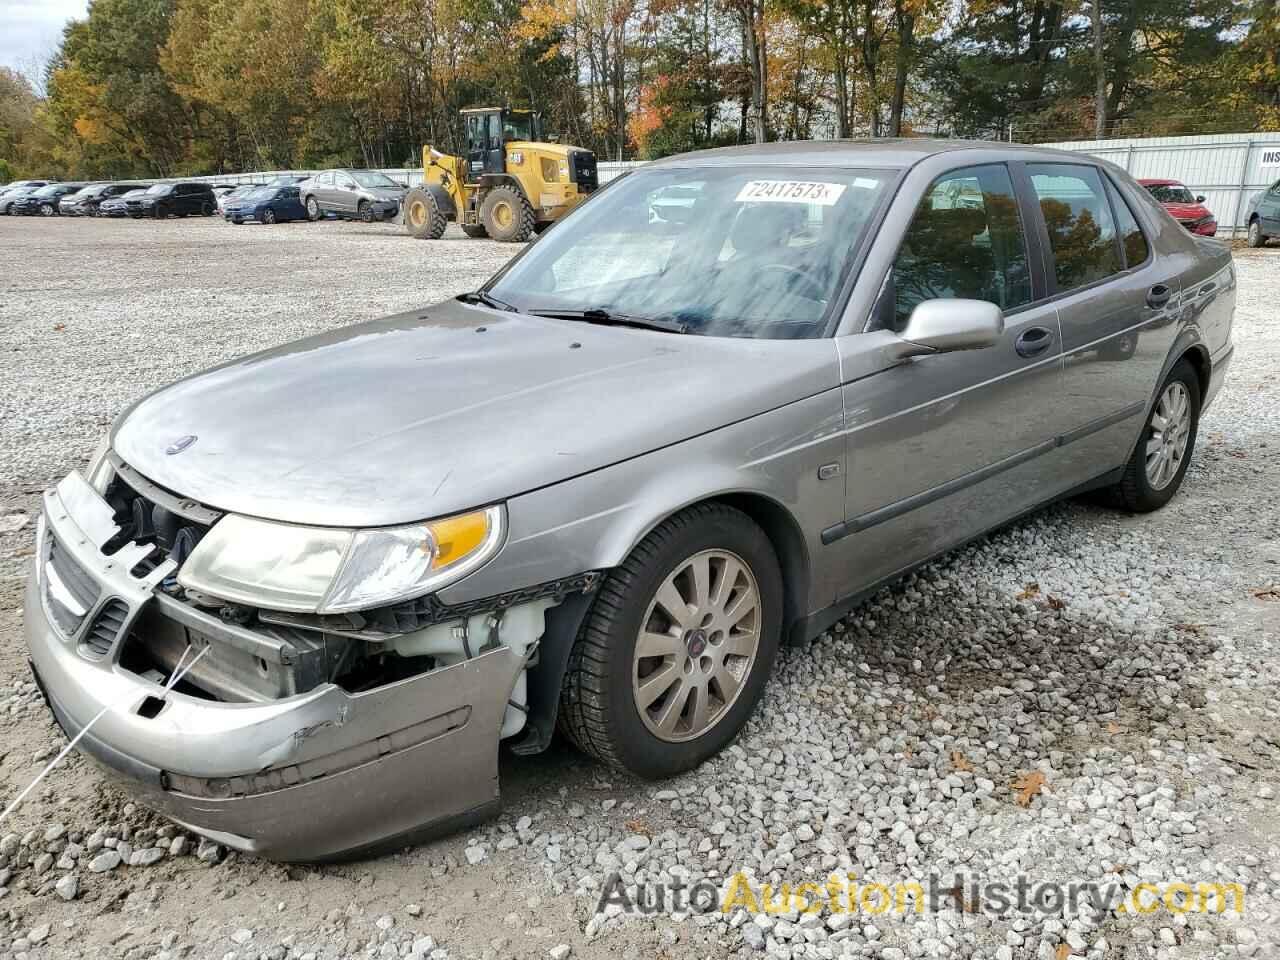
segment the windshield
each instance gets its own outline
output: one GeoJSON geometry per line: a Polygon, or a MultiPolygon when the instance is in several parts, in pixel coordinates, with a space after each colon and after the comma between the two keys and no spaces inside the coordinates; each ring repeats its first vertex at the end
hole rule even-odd
{"type": "Polygon", "coordinates": [[[276,193],[276,188],[272,187],[259,187],[249,191],[244,195],[244,199],[249,200],[263,200],[275,198],[276,193]]]}
{"type": "MultiPolygon", "coordinates": [[[[67,188],[61,184],[53,184],[38,189],[34,191],[35,196],[43,198],[56,195],[60,192],[68,192],[67,188]]],[[[72,187],[71,190],[79,189],[72,187]]]]}
{"type": "Polygon", "coordinates": [[[886,171],[787,167],[695,167],[640,170],[611,186],[571,215],[572,224],[546,234],[486,291],[522,311],[558,312],[593,311],[678,323],[694,334],[775,339],[821,336],[856,249],[893,174],[886,171]]]}
{"type": "Polygon", "coordinates": [[[503,117],[503,134],[504,140],[510,140],[531,141],[537,139],[534,124],[535,114],[529,113],[507,111],[503,117]]]}
{"type": "Polygon", "coordinates": [[[159,195],[168,193],[172,189],[172,185],[166,184],[156,184],[146,190],[147,194],[154,195],[159,195]]]}
{"type": "Polygon", "coordinates": [[[398,184],[383,174],[367,170],[354,170],[349,172],[352,177],[360,185],[366,187],[397,187],[398,184]]]}
{"type": "Polygon", "coordinates": [[[1188,188],[1180,184],[1154,184],[1147,185],[1147,189],[1159,203],[1174,203],[1191,204],[1196,202],[1194,197],[1188,188]]]}

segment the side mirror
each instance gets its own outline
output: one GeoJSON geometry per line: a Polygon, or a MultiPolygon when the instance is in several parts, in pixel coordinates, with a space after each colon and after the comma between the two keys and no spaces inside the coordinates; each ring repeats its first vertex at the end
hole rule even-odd
{"type": "Polygon", "coordinates": [[[934,299],[922,302],[914,308],[900,337],[898,355],[902,358],[963,350],[982,349],[998,343],[1004,331],[1003,313],[999,307],[987,301],[968,299],[934,299]]]}
{"type": "Polygon", "coordinates": [[[1196,195],[1196,203],[1204,203],[1206,198],[1202,195],[1196,195]]]}

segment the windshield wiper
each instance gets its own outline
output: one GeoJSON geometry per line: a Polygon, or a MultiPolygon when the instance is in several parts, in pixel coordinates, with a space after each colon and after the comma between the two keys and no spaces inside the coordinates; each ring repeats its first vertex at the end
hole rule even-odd
{"type": "Polygon", "coordinates": [[[491,308],[509,312],[516,312],[515,307],[490,295],[483,291],[473,291],[458,295],[457,299],[462,302],[470,304],[481,304],[491,308]]]}
{"type": "Polygon", "coordinates": [[[628,326],[686,335],[690,329],[687,324],[673,319],[653,318],[611,312],[605,309],[595,308],[581,311],[567,310],[530,310],[526,312],[532,315],[559,319],[578,320],[605,325],[620,326],[628,326]]]}

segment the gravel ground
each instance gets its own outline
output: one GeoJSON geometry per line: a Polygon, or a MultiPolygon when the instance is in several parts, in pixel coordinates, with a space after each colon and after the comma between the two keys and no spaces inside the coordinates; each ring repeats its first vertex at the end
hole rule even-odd
{"type": "MultiPolygon", "coordinates": [[[[674,958],[739,957],[1215,958],[1280,955],[1280,711],[1272,672],[1280,668],[1280,319],[1280,250],[1239,251],[1240,293],[1233,374],[1207,419],[1182,493],[1162,512],[1137,519],[1077,501],[1053,507],[941,561],[877,597],[809,648],[785,650],[761,708],[727,753],[674,782],[642,785],[597,767],[560,745],[541,757],[504,760],[502,817],[465,834],[374,861],[315,869],[252,862],[187,836],[127,801],[87,761],[72,755],[0,829],[0,957],[189,957],[674,958]],[[645,884],[688,885],[707,879],[719,888],[739,870],[755,884],[853,878],[860,883],[940,880],[958,891],[930,913],[769,912],[742,907],[699,917],[679,908],[637,918],[595,908],[614,871],[630,898],[645,884]],[[1132,891],[1144,882],[1238,882],[1246,889],[1244,915],[1102,910],[1049,903],[1037,911],[983,909],[968,893],[971,881],[1018,881],[1093,881],[1132,891]]],[[[72,222],[0,219],[0,354],[0,743],[0,801],[11,799],[63,744],[27,675],[21,637],[21,587],[39,490],[82,461],[107,423],[130,401],[159,384],[237,354],[467,290],[505,261],[512,248],[451,234],[441,243],[412,243],[393,226],[326,223],[234,228],[219,222],[72,222]]]]}

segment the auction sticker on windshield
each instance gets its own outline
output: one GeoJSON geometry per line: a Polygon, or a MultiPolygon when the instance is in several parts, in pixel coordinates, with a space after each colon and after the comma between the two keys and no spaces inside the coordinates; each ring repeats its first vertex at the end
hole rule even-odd
{"type": "Polygon", "coordinates": [[[846,185],[837,183],[812,181],[778,180],[753,180],[745,183],[735,198],[737,202],[782,202],[826,205],[834,205],[846,189],[846,185]]]}

